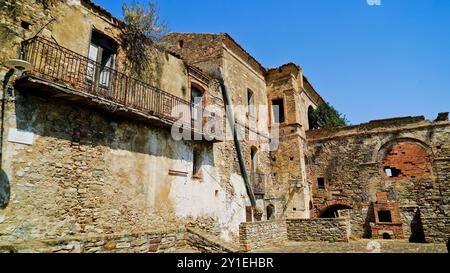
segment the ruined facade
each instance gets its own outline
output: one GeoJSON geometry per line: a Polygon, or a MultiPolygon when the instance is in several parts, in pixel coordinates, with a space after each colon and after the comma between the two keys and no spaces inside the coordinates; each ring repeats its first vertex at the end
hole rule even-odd
{"type": "MultiPolygon", "coordinates": [[[[73,236],[83,237],[116,236],[120,234],[140,234],[148,239],[147,231],[162,234],[182,234],[180,227],[196,228],[228,242],[239,242],[240,223],[262,220],[260,224],[247,226],[249,238],[255,238],[253,227],[264,228],[265,220],[270,227],[289,218],[295,233],[306,218],[345,217],[351,226],[351,236],[356,238],[385,236],[440,241],[448,236],[448,209],[450,141],[450,124],[445,117],[433,122],[418,118],[395,119],[332,130],[309,130],[308,114],[324,101],[304,75],[301,67],[291,63],[272,69],[266,69],[227,34],[170,33],[161,40],[159,46],[151,49],[146,70],[142,75],[133,75],[121,40],[127,26],[102,8],[86,0],[58,1],[49,8],[33,0],[11,1],[3,0],[0,13],[0,75],[3,81],[1,127],[0,241],[7,242],[63,238],[73,236]],[[242,152],[238,151],[233,141],[215,131],[203,130],[212,119],[226,128],[228,124],[223,86],[227,89],[233,107],[245,111],[237,112],[234,123],[241,138],[242,152]],[[174,126],[187,111],[189,118],[181,120],[191,139],[174,140],[174,126]],[[30,71],[10,70],[8,60],[20,58],[33,65],[30,71]],[[245,184],[248,180],[256,200],[256,208],[251,208],[252,198],[245,184]],[[274,138],[273,131],[279,132],[274,149],[266,149],[274,138]],[[245,161],[246,176],[240,168],[240,160],[245,161]],[[170,229],[174,232],[155,232],[170,229]]],[[[164,239],[153,238],[135,247],[156,250],[164,239]]],[[[288,234],[283,237],[304,238],[309,236],[288,234]]],[[[277,228],[267,228],[264,236],[268,235],[277,228]]],[[[174,235],[171,243],[184,240],[174,235]]],[[[308,226],[320,225],[322,221],[317,221],[308,226]]]]}

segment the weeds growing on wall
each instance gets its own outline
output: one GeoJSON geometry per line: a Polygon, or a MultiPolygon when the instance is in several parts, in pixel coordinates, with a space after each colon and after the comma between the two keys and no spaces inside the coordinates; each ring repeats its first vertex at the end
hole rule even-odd
{"type": "Polygon", "coordinates": [[[139,76],[146,70],[148,58],[154,48],[156,43],[165,33],[167,29],[166,25],[160,21],[159,11],[154,2],[142,3],[135,2],[129,5],[125,3],[122,7],[123,15],[123,19],[127,26],[122,35],[123,44],[125,48],[128,66],[133,72],[139,76]]]}

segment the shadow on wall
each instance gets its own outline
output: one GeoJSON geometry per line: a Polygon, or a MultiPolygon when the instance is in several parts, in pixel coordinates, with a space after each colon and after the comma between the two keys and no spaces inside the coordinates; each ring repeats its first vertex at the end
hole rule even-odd
{"type": "Polygon", "coordinates": [[[421,243],[425,243],[426,241],[422,223],[421,219],[421,215],[420,208],[418,208],[412,220],[410,225],[411,229],[411,235],[409,239],[410,242],[421,243]]]}
{"type": "Polygon", "coordinates": [[[4,209],[8,206],[10,198],[10,186],[9,179],[5,172],[1,169],[0,170],[0,209],[4,209]]]}
{"type": "MultiPolygon", "coordinates": [[[[102,146],[107,147],[113,150],[124,150],[136,153],[147,154],[155,156],[162,156],[176,160],[181,160],[185,159],[184,155],[178,153],[172,146],[176,141],[172,139],[170,131],[166,129],[154,130],[151,135],[150,130],[156,128],[153,124],[149,124],[118,116],[108,113],[62,100],[53,98],[43,98],[39,96],[30,95],[23,92],[17,92],[17,97],[15,103],[16,125],[19,130],[31,131],[37,135],[50,137],[68,141],[71,146],[88,145],[93,147],[98,146],[102,146]],[[157,145],[162,143],[166,145],[157,145]]],[[[214,162],[201,162],[205,165],[209,165],[214,166],[214,162]]],[[[183,141],[188,147],[194,143],[189,141],[183,141]]]]}
{"type": "Polygon", "coordinates": [[[371,203],[368,208],[368,209],[365,221],[363,227],[363,238],[370,238],[372,237],[372,233],[370,223],[375,221],[374,207],[372,203],[371,203]]]}

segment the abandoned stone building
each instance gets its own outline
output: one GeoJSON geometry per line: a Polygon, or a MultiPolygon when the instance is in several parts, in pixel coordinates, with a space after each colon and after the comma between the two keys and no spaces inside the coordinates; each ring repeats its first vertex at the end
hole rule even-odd
{"type": "Polygon", "coordinates": [[[168,33],[150,53],[141,74],[130,68],[122,38],[127,26],[103,8],[88,0],[55,1],[48,6],[34,0],[2,0],[0,14],[0,75],[2,82],[1,97],[0,244],[18,245],[24,242],[41,242],[32,248],[39,251],[130,252],[161,252],[188,244],[206,251],[232,251],[235,244],[247,251],[286,240],[308,240],[345,241],[362,238],[407,239],[422,242],[443,242],[450,235],[450,123],[444,112],[433,122],[421,117],[394,118],[341,128],[310,130],[309,116],[316,107],[324,102],[297,64],[290,63],[271,69],[265,68],[228,34],[168,33]],[[225,127],[230,126],[245,137],[227,139],[215,131],[202,130],[214,118],[225,127]],[[173,139],[173,126],[181,117],[173,109],[190,112],[183,123],[192,139],[173,139]],[[231,118],[225,108],[234,106],[247,108],[246,114],[231,118]],[[265,149],[273,140],[275,127],[279,137],[275,149],[265,149]]]}

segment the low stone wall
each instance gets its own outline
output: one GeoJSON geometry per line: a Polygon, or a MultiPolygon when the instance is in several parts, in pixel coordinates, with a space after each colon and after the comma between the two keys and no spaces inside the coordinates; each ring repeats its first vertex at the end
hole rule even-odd
{"type": "Polygon", "coordinates": [[[249,222],[241,223],[240,228],[240,244],[244,251],[249,251],[251,250],[268,246],[271,246],[282,243],[287,240],[287,229],[285,220],[277,220],[273,221],[249,222]]]}
{"type": "Polygon", "coordinates": [[[202,252],[207,253],[232,253],[239,252],[239,248],[229,243],[225,242],[214,236],[198,229],[192,228],[187,228],[187,231],[185,237],[186,240],[189,245],[190,246],[202,252]]]}
{"type": "Polygon", "coordinates": [[[0,243],[0,253],[18,252],[21,253],[157,253],[172,252],[181,249],[191,249],[195,251],[211,253],[221,253],[238,252],[239,248],[229,243],[223,241],[212,235],[200,230],[193,228],[180,228],[182,229],[159,231],[154,231],[129,234],[116,234],[97,236],[67,237],[57,239],[45,240],[23,241],[13,241],[0,243]]]}
{"type": "Polygon", "coordinates": [[[167,252],[187,245],[187,243],[184,237],[185,229],[179,229],[177,230],[155,231],[130,234],[115,234],[98,236],[66,237],[57,239],[34,241],[16,241],[0,245],[0,252],[22,252],[27,253],[31,252],[44,253],[146,253],[167,252]]]}
{"type": "Polygon", "coordinates": [[[423,218],[421,219],[425,237],[426,242],[431,243],[447,243],[450,237],[450,217],[434,217],[432,218],[423,218]]]}
{"type": "Polygon", "coordinates": [[[287,227],[287,231],[288,239],[294,241],[318,241],[341,242],[348,242],[350,233],[350,224],[348,219],[333,218],[333,219],[286,219],[287,227]]]}

